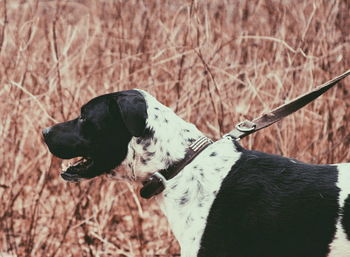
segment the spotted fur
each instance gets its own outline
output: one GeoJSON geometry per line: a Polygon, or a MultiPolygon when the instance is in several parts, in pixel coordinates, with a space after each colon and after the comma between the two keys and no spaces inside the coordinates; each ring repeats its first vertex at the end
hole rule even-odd
{"type": "MultiPolygon", "coordinates": [[[[168,218],[171,227],[181,247],[181,256],[186,257],[196,256],[200,246],[200,242],[206,223],[210,208],[220,187],[221,182],[237,159],[239,158],[239,153],[232,150],[233,144],[230,139],[225,138],[213,144],[206,149],[192,162],[182,170],[180,174],[168,181],[164,192],[156,197],[162,210],[168,218]]],[[[145,125],[152,135],[145,138],[132,138],[128,147],[128,153],[123,165],[130,168],[130,177],[134,176],[137,181],[141,181],[156,171],[165,169],[170,165],[184,158],[188,146],[203,135],[193,124],[186,122],[178,116],[171,110],[158,102],[155,98],[141,90],[147,103],[148,118],[145,125]]]]}
{"type": "Polygon", "coordinates": [[[233,164],[239,159],[240,153],[232,150],[233,148],[232,140],[225,138],[214,143],[206,149],[176,177],[167,183],[167,188],[163,194],[158,196],[157,198],[163,211],[167,217],[174,233],[180,243],[182,256],[196,256],[200,246],[200,242],[207,222],[207,218],[212,204],[215,199],[223,180],[227,175],[233,164]],[[216,153],[215,158],[211,153],[216,153]]]}

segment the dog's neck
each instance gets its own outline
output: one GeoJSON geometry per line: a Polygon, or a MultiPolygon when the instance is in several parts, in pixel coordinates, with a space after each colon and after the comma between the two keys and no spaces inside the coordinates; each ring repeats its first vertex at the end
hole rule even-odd
{"type": "Polygon", "coordinates": [[[194,125],[185,121],[180,118],[170,109],[160,103],[154,98],[148,94],[141,91],[144,95],[147,105],[148,118],[146,124],[146,132],[144,137],[133,137],[128,146],[128,154],[123,164],[128,167],[129,172],[129,176],[138,181],[142,181],[155,172],[161,170],[166,169],[178,161],[183,159],[189,146],[192,143],[203,135],[194,125]]]}
{"type": "MultiPolygon", "coordinates": [[[[205,224],[211,205],[214,200],[222,182],[235,161],[239,158],[239,153],[235,151],[232,140],[225,138],[209,146],[180,172],[173,178],[167,181],[165,190],[159,194],[155,198],[168,220],[174,234],[181,246],[181,256],[195,256],[198,251],[205,224]],[[218,168],[214,160],[223,162],[218,168]]],[[[129,178],[141,182],[155,172],[165,169],[183,159],[190,145],[204,135],[194,125],[186,122],[180,118],[171,110],[146,93],[142,92],[146,101],[148,118],[146,122],[146,128],[147,132],[145,136],[132,138],[128,146],[127,157],[122,164],[127,167],[129,178]]]]}

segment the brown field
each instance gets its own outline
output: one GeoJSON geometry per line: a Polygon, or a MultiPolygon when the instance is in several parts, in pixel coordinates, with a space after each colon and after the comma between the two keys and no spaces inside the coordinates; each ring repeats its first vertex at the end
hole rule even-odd
{"type": "MultiPolygon", "coordinates": [[[[170,230],[164,217],[154,201],[145,201],[138,196],[139,186],[109,180],[104,176],[78,184],[65,183],[59,176],[61,161],[50,155],[41,138],[41,129],[54,123],[78,116],[80,104],[99,94],[138,87],[149,91],[163,103],[173,108],[179,116],[195,124],[211,138],[218,139],[239,121],[253,118],[305,92],[350,68],[350,2],[346,0],[325,1],[277,0],[138,1],[134,0],[104,1],[29,1],[1,0],[0,5],[0,248],[0,257],[4,252],[20,256],[178,256],[179,247],[170,230]]],[[[242,140],[244,147],[283,155],[314,163],[328,163],[350,161],[350,126],[350,79],[346,79],[325,95],[302,110],[271,127],[242,140]]]]}

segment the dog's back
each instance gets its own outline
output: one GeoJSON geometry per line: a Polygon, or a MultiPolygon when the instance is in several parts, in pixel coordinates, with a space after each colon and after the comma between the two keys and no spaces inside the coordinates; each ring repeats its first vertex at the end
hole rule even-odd
{"type": "Polygon", "coordinates": [[[243,153],[222,183],[221,188],[211,208],[201,243],[202,247],[199,252],[199,256],[282,257],[326,257],[330,248],[333,252],[342,248],[338,257],[350,256],[350,252],[346,253],[344,246],[350,245],[346,238],[350,235],[350,198],[348,198],[350,181],[350,164],[332,165],[310,165],[288,158],[252,151],[245,150],[236,144],[237,148],[243,153]]]}

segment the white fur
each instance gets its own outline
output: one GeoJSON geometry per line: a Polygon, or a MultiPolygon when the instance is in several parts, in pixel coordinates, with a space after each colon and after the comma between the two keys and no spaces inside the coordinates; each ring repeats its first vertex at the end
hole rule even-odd
{"type": "MultiPolygon", "coordinates": [[[[334,238],[330,246],[330,252],[328,257],[345,257],[350,256],[350,243],[346,235],[341,223],[341,219],[338,218],[336,229],[336,233],[334,238]]],[[[345,200],[350,193],[350,164],[346,163],[337,165],[338,172],[338,177],[337,186],[340,190],[339,197],[338,201],[340,210],[344,207],[345,200]]],[[[341,213],[340,216],[341,218],[341,213]]]]}
{"type": "Polygon", "coordinates": [[[200,241],[203,234],[210,209],[223,180],[226,176],[235,162],[239,159],[240,153],[233,150],[235,149],[231,139],[224,138],[211,145],[207,148],[192,162],[182,170],[182,172],[174,178],[168,181],[167,189],[160,195],[156,197],[159,202],[162,210],[167,217],[174,233],[181,246],[181,256],[186,257],[191,257],[196,256],[200,246],[200,241]],[[217,154],[214,158],[209,156],[213,151],[217,154]],[[181,204],[185,200],[187,201],[181,204]]]}
{"type": "MultiPolygon", "coordinates": [[[[206,225],[207,216],[222,182],[234,163],[239,159],[240,153],[236,152],[231,139],[224,138],[209,146],[176,176],[167,182],[166,189],[155,198],[159,203],[162,210],[167,217],[175,236],[180,244],[182,257],[191,257],[196,256],[200,246],[200,241],[206,225]],[[209,157],[212,152],[216,153],[215,157],[209,157]]],[[[148,117],[146,124],[146,128],[153,130],[154,134],[152,138],[132,138],[128,146],[128,153],[123,165],[129,168],[129,176],[137,181],[142,181],[155,172],[166,168],[175,162],[184,158],[188,146],[203,135],[193,124],[186,122],[179,117],[171,110],[157,101],[156,99],[144,91],[140,90],[146,100],[148,117]]]]}

